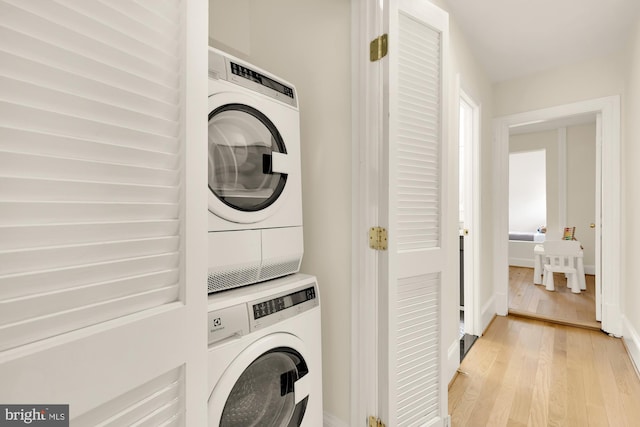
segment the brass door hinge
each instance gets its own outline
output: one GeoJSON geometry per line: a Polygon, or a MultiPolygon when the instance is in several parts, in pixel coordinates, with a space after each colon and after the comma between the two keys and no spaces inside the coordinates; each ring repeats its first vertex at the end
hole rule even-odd
{"type": "Polygon", "coordinates": [[[382,227],[371,227],[369,231],[369,244],[370,248],[377,250],[387,250],[387,230],[382,227]]]}
{"type": "Polygon", "coordinates": [[[368,427],[386,427],[385,425],[380,419],[373,416],[370,416],[369,419],[369,423],[368,427]]]}
{"type": "Polygon", "coordinates": [[[370,42],[370,61],[374,62],[379,60],[386,56],[388,52],[388,34],[383,34],[370,42]]]}

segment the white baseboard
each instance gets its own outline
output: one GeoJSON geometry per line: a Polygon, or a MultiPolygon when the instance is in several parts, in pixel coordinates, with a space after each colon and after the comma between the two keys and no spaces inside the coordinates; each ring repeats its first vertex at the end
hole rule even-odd
{"type": "Polygon", "coordinates": [[[623,333],[622,333],[624,341],[632,361],[636,368],[636,372],[640,373],[640,335],[639,333],[628,320],[625,316],[622,316],[623,329],[623,333]]]}
{"type": "Polygon", "coordinates": [[[446,378],[449,383],[454,377],[460,365],[460,340],[456,339],[448,348],[447,357],[448,355],[446,378]]]}
{"type": "Polygon", "coordinates": [[[495,305],[495,296],[492,296],[482,308],[481,313],[481,331],[485,331],[485,330],[493,319],[497,312],[495,305]]]}
{"type": "Polygon", "coordinates": [[[323,415],[323,427],[349,427],[349,424],[336,417],[330,413],[324,410],[323,415]]]}
{"type": "Polygon", "coordinates": [[[525,258],[511,258],[511,256],[508,260],[509,264],[509,266],[522,267],[534,268],[534,261],[533,259],[525,258]]]}

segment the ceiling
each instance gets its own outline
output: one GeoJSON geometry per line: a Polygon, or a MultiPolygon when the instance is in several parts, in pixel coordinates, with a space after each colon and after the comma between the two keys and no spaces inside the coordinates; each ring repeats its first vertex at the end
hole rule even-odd
{"type": "Polygon", "coordinates": [[[461,29],[476,58],[484,67],[493,82],[503,81],[582,60],[614,53],[626,44],[631,30],[640,15],[640,0],[445,0],[450,7],[453,19],[461,29]]]}

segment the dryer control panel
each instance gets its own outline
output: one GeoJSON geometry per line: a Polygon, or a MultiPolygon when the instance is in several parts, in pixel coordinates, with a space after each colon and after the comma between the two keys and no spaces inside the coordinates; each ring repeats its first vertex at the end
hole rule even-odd
{"type": "Polygon", "coordinates": [[[220,79],[229,81],[267,96],[289,105],[297,108],[297,100],[296,89],[291,85],[267,72],[231,56],[215,49],[209,47],[209,54],[208,65],[210,78],[220,79]]]}

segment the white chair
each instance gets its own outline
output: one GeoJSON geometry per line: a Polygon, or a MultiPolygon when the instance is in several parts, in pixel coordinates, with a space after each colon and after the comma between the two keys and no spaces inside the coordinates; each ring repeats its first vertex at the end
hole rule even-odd
{"type": "MultiPolygon", "coordinates": [[[[548,241],[544,243],[544,257],[546,261],[544,264],[543,283],[548,291],[555,291],[553,276],[554,272],[564,273],[567,278],[567,285],[573,293],[580,293],[583,281],[579,279],[579,275],[577,265],[579,261],[582,261],[582,251],[579,241],[559,240],[555,241],[548,241]]],[[[583,269],[580,269],[583,277],[584,278],[583,269]]]]}

